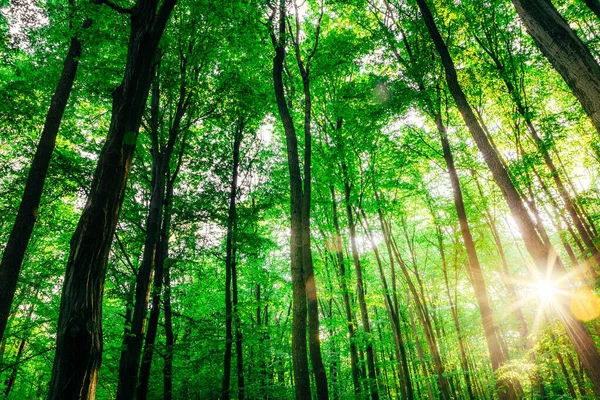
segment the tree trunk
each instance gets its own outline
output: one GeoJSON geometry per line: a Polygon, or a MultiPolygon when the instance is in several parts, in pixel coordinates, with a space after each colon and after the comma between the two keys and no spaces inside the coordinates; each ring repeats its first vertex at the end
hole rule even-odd
{"type": "Polygon", "coordinates": [[[227,225],[226,250],[225,268],[226,272],[225,298],[226,312],[226,343],[224,357],[224,372],[222,384],[222,400],[228,400],[230,397],[230,383],[231,361],[233,338],[233,305],[231,299],[232,266],[235,262],[235,235],[234,228],[236,224],[236,203],[239,159],[240,147],[242,136],[243,125],[241,124],[236,128],[233,146],[233,160],[232,179],[230,189],[229,207],[227,225]]]}
{"type": "MultiPolygon", "coordinates": [[[[476,299],[478,303],[487,345],[491,360],[492,368],[495,373],[504,363],[504,358],[496,334],[492,311],[487,293],[487,289],[468,222],[461,188],[459,180],[447,136],[446,128],[443,123],[441,113],[436,114],[436,124],[442,145],[444,159],[447,166],[453,192],[454,201],[460,226],[462,238],[466,249],[470,267],[468,273],[472,279],[472,284],[476,295],[476,299]]],[[[512,399],[516,398],[515,390],[511,382],[505,379],[498,379],[498,394],[500,399],[512,399]]]]}
{"type": "Polygon", "coordinates": [[[174,340],[172,320],[171,297],[170,262],[167,262],[164,268],[164,299],[163,303],[164,311],[164,320],[166,341],[165,344],[165,352],[163,374],[163,394],[164,400],[173,400],[172,386],[173,348],[174,340]]]}
{"type": "Polygon", "coordinates": [[[347,285],[347,275],[345,267],[345,262],[343,252],[343,246],[340,227],[338,218],[337,203],[335,196],[335,190],[332,184],[330,186],[332,202],[332,207],[333,221],[335,232],[334,246],[339,268],[340,286],[342,292],[345,312],[346,316],[350,346],[351,371],[354,388],[354,393],[357,397],[360,392],[360,385],[358,363],[358,356],[357,349],[354,337],[356,329],[352,312],[349,291],[347,285]]]}
{"type": "Polygon", "coordinates": [[[403,378],[400,382],[400,386],[402,393],[402,398],[412,399],[412,389],[409,376],[406,372],[406,359],[403,339],[399,323],[399,319],[396,314],[385,274],[383,268],[383,263],[376,244],[365,212],[361,209],[362,219],[364,223],[364,228],[370,241],[371,247],[375,255],[381,282],[384,290],[384,301],[388,315],[391,324],[396,360],[402,371],[403,378]]]}
{"type": "Polygon", "coordinates": [[[176,0],[164,0],[157,13],[157,0],[138,0],[132,15],[127,60],[123,81],[113,94],[112,118],[106,142],[99,158],[87,202],[70,243],[71,247],[62,293],[57,333],[56,352],[48,396],[49,400],[94,399],[99,369],[101,364],[103,343],[102,336],[102,299],[108,256],[119,216],[138,132],[152,78],[153,60],[161,37],[176,0]]]}
{"type": "MultiPolygon", "coordinates": [[[[160,144],[159,129],[159,98],[160,94],[157,75],[153,89],[151,107],[152,169],[151,196],[146,226],[146,237],[141,266],[138,271],[136,279],[135,298],[131,329],[126,345],[125,360],[122,364],[123,368],[119,372],[119,384],[117,392],[117,399],[127,400],[133,397],[136,390],[139,365],[143,346],[152,277],[155,267],[160,240],[161,226],[165,193],[165,181],[176,139],[180,132],[180,124],[186,110],[186,91],[185,82],[182,82],[173,124],[169,130],[168,142],[164,147],[160,144]]],[[[159,300],[163,279],[161,270],[156,280],[158,295],[159,300]]],[[[152,335],[156,335],[155,328],[152,335]]],[[[158,313],[154,316],[158,319],[158,313]]],[[[142,392],[147,389],[142,388],[142,392]]]]}
{"type": "Polygon", "coordinates": [[[279,20],[277,24],[278,38],[273,32],[272,40],[275,51],[275,55],[273,59],[273,79],[278,111],[284,128],[286,139],[288,166],[290,177],[290,210],[291,218],[290,251],[293,298],[292,343],[293,374],[297,399],[311,399],[310,378],[308,364],[308,353],[306,336],[307,324],[307,299],[303,266],[303,253],[302,232],[303,228],[302,211],[302,180],[299,163],[297,137],[293,121],[286,101],[283,81],[284,61],[286,53],[285,44],[286,27],[285,22],[286,13],[285,0],[280,0],[279,7],[279,20]]]}
{"type": "MultiPolygon", "coordinates": [[[[529,215],[520,196],[503,166],[497,154],[493,149],[475,116],[458,81],[454,65],[447,48],[436,26],[432,15],[424,0],[417,0],[427,27],[440,56],[445,69],[448,86],[463,118],[486,163],[491,171],[495,181],[501,189],[512,215],[520,230],[527,249],[544,277],[556,282],[566,271],[552,246],[544,244],[540,239],[536,230],[536,225],[529,215]]],[[[560,295],[556,302],[559,316],[576,351],[597,391],[600,393],[600,355],[593,340],[586,330],[583,324],[571,314],[568,299],[560,295]]],[[[546,0],[539,2],[546,4],[546,0]]]]}
{"type": "Polygon", "coordinates": [[[600,67],[587,47],[556,9],[550,0],[513,0],[514,5],[523,23],[541,51],[563,78],[590,118],[596,130],[600,133],[600,67]]]}
{"type": "Polygon", "coordinates": [[[182,143],[178,164],[172,177],[168,170],[169,166],[169,160],[165,160],[165,164],[167,171],[165,171],[166,189],[163,202],[163,214],[161,228],[156,252],[155,271],[152,299],[152,307],[148,324],[148,330],[145,337],[144,350],[140,367],[139,382],[137,389],[137,400],[145,400],[147,397],[149,385],[151,367],[159,321],[160,309],[161,293],[165,279],[165,262],[168,256],[171,218],[171,206],[173,198],[173,189],[181,163],[183,154],[185,150],[185,143],[182,143]]]}
{"type": "MultiPolygon", "coordinates": [[[[48,169],[51,159],[60,125],[73,85],[81,55],[82,45],[80,40],[75,36],[71,38],[68,52],[64,62],[62,71],[49,108],[41,135],[27,178],[23,195],[19,207],[18,212],[0,263],[0,342],[3,339],[23,260],[38,214],[38,210],[48,169]]],[[[87,28],[92,24],[89,18],[83,23],[83,28],[87,28]]]]}
{"type": "Polygon", "coordinates": [[[351,248],[357,283],[357,294],[361,316],[362,325],[365,332],[367,342],[366,346],[369,387],[372,400],[377,400],[379,396],[377,385],[377,378],[375,369],[374,352],[371,334],[371,330],[364,290],[364,284],[362,276],[362,268],[360,262],[356,240],[356,227],[352,208],[351,197],[351,187],[348,178],[346,165],[342,161],[342,171],[344,178],[345,195],[346,209],[350,235],[351,248]]]}

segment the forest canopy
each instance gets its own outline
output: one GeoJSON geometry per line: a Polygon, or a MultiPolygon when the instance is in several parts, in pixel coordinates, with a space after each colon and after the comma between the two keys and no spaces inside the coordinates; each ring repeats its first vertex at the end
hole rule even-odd
{"type": "Polygon", "coordinates": [[[600,392],[600,0],[133,0],[0,0],[0,395],[7,399],[242,399],[596,399],[600,392]]]}

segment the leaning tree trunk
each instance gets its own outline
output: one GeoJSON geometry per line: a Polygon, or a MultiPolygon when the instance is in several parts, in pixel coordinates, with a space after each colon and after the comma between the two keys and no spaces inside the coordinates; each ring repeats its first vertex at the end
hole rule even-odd
{"type": "Polygon", "coordinates": [[[107,139],[100,155],[86,204],[70,243],[71,247],[62,292],[57,333],[56,352],[48,396],[49,400],[94,399],[103,350],[102,329],[102,299],[108,256],[119,216],[136,141],[152,77],[152,67],[157,47],[176,0],[165,0],[158,10],[157,0],[138,0],[132,15],[127,60],[123,81],[113,94],[112,117],[107,139]]]}
{"type": "MultiPolygon", "coordinates": [[[[551,244],[546,244],[540,239],[536,230],[536,225],[529,214],[521,198],[497,154],[492,147],[472,110],[458,81],[455,67],[447,48],[439,32],[425,0],[417,0],[418,4],[431,37],[440,55],[445,70],[448,86],[466,125],[469,130],[493,176],[496,183],[501,189],[512,215],[518,226],[527,249],[543,276],[565,285],[569,283],[558,280],[567,272],[551,244]]],[[[586,371],[596,389],[600,394],[600,355],[594,342],[582,323],[571,313],[569,301],[565,296],[558,296],[555,303],[558,314],[574,347],[586,371]]]]}
{"type": "MultiPolygon", "coordinates": [[[[16,218],[0,263],[0,343],[3,338],[16,288],[21,267],[25,254],[38,214],[38,210],[48,169],[59,129],[66,106],[71,93],[81,54],[82,46],[80,39],[75,36],[71,39],[69,48],[58,83],[52,98],[41,135],[28,175],[16,218]]],[[[84,22],[83,27],[87,28],[92,24],[89,19],[84,22]]]]}
{"type": "Polygon", "coordinates": [[[565,19],[558,12],[550,0],[513,0],[514,5],[524,25],[542,52],[563,78],[590,118],[596,130],[600,133],[600,67],[594,57],[585,44],[576,34],[565,19]]]}
{"type": "MultiPolygon", "coordinates": [[[[504,363],[504,358],[495,330],[495,326],[484,277],[481,268],[473,239],[467,219],[461,187],[451,151],[447,135],[446,128],[443,123],[441,113],[438,112],[435,118],[438,131],[440,135],[442,146],[444,159],[447,166],[453,192],[454,201],[463,240],[466,249],[469,262],[468,275],[470,275],[478,304],[484,330],[487,345],[491,360],[492,368],[495,373],[504,363]]],[[[498,394],[500,399],[512,399],[516,398],[515,389],[509,380],[505,379],[498,379],[498,394]]]]}

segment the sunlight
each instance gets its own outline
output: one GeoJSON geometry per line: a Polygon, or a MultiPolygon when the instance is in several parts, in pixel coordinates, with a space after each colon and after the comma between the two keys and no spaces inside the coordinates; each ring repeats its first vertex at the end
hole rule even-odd
{"type": "Polygon", "coordinates": [[[534,285],[537,295],[543,303],[553,302],[554,298],[557,293],[556,284],[547,280],[543,279],[539,279],[534,285]]]}

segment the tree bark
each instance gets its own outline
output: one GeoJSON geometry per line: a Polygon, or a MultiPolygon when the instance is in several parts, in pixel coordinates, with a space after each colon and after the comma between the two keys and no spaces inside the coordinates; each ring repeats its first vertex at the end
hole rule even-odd
{"type": "MultiPolygon", "coordinates": [[[[512,215],[518,226],[527,249],[544,278],[557,282],[566,272],[564,266],[551,244],[545,244],[538,236],[536,225],[530,216],[521,198],[497,154],[492,147],[473,112],[459,83],[454,64],[446,46],[438,30],[432,15],[424,0],[417,0],[421,12],[428,30],[441,58],[445,70],[448,86],[467,127],[478,147],[496,182],[501,189],[512,215]]],[[[558,296],[555,303],[558,309],[558,314],[576,351],[597,391],[600,393],[600,355],[593,340],[582,323],[571,313],[568,300],[563,296],[558,296]]],[[[539,4],[548,2],[544,0],[539,4]]]]}
{"type": "Polygon", "coordinates": [[[71,248],[62,293],[57,333],[57,345],[48,397],[50,400],[93,399],[95,395],[99,369],[102,357],[102,299],[108,256],[119,216],[138,132],[152,77],[152,66],[157,47],[176,0],[165,0],[159,8],[157,0],[138,0],[131,15],[131,24],[126,67],[122,84],[114,91],[111,122],[106,142],[100,155],[86,204],[71,241],[71,248]]]}
{"type": "Polygon", "coordinates": [[[513,0],[514,5],[523,23],[541,51],[563,78],[590,118],[597,132],[600,133],[600,67],[585,44],[576,34],[565,19],[558,12],[550,0],[513,0]]]}
{"type": "MultiPolygon", "coordinates": [[[[55,146],[57,135],[68,100],[70,96],[78,67],[82,49],[81,40],[76,36],[72,36],[69,47],[57,86],[52,97],[38,145],[26,180],[25,187],[14,224],[7,242],[0,264],[0,342],[3,339],[23,260],[38,214],[38,210],[48,169],[55,146]]],[[[83,28],[87,28],[92,24],[89,18],[83,23],[83,28]]]]}

